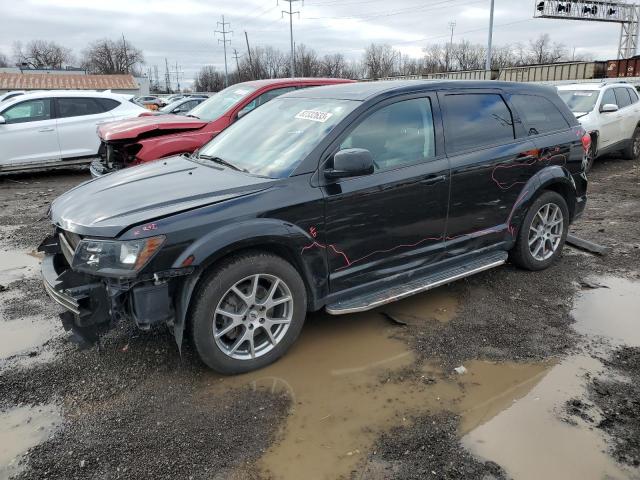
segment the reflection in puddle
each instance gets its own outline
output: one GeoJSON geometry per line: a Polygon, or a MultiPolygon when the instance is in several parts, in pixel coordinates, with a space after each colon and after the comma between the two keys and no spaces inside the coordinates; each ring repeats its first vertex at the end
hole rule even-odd
{"type": "MultiPolygon", "coordinates": [[[[520,479],[561,478],[599,479],[606,478],[628,478],[632,476],[627,468],[616,463],[607,453],[606,437],[601,431],[592,429],[586,424],[570,425],[558,420],[559,412],[568,400],[585,395],[585,378],[592,378],[602,372],[603,366],[597,359],[584,355],[568,357],[554,368],[521,400],[466,435],[462,441],[473,453],[496,462],[503,466],[512,477],[520,479]]],[[[573,313],[576,330],[588,336],[604,338],[614,344],[640,345],[640,284],[623,279],[607,277],[596,282],[608,287],[583,292],[577,297],[573,313]]]]}
{"type": "MultiPolygon", "coordinates": [[[[333,479],[349,475],[363,459],[381,431],[408,422],[411,415],[448,409],[465,411],[465,421],[472,427],[510,405],[536,383],[549,365],[525,365],[473,362],[468,365],[468,374],[447,379],[432,365],[425,366],[424,376],[438,378],[434,385],[421,381],[422,372],[408,374],[400,369],[413,364],[413,357],[403,342],[388,337],[402,327],[393,327],[376,311],[361,314],[336,317],[319,314],[313,316],[305,326],[300,338],[288,354],[275,364],[260,371],[240,376],[219,379],[217,389],[251,384],[258,388],[287,392],[292,401],[292,408],[280,442],[272,446],[260,461],[260,467],[277,479],[333,479]]],[[[394,305],[394,314],[411,313],[413,318],[445,320],[444,309],[455,312],[456,299],[436,290],[394,305]]]]}
{"type": "Polygon", "coordinates": [[[53,405],[33,407],[19,407],[0,413],[0,479],[5,479],[18,473],[20,469],[19,463],[21,458],[28,450],[45,440],[54,432],[56,427],[61,423],[62,419],[59,409],[53,405]]]}
{"type": "Polygon", "coordinates": [[[13,281],[22,279],[26,277],[31,277],[37,275],[37,268],[40,262],[39,254],[32,252],[27,253],[16,251],[0,251],[0,284],[5,286],[9,283],[13,281]]]}
{"type": "Polygon", "coordinates": [[[633,282],[626,279],[611,277],[598,278],[596,283],[609,287],[585,291],[577,298],[573,314],[576,321],[574,328],[579,332],[588,335],[607,338],[614,345],[640,346],[640,282],[633,282]]]}
{"type": "Polygon", "coordinates": [[[604,437],[597,431],[583,426],[575,427],[559,420],[558,411],[566,401],[574,397],[583,395],[585,386],[581,377],[587,372],[595,373],[602,367],[598,361],[588,356],[569,357],[554,368],[523,398],[490,420],[463,437],[463,444],[475,455],[495,461],[503,467],[511,477],[519,479],[572,478],[584,480],[610,478],[627,478],[629,474],[625,469],[617,464],[607,455],[604,437]]]}

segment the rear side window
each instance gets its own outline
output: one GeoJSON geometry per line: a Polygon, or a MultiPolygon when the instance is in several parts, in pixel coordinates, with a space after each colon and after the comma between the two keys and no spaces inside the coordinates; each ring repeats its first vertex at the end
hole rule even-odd
{"type": "Polygon", "coordinates": [[[613,89],[615,93],[615,95],[619,108],[623,108],[631,104],[631,99],[629,93],[628,94],[629,89],[622,87],[618,87],[613,89]]]}
{"type": "Polygon", "coordinates": [[[105,112],[110,111],[118,107],[121,103],[116,100],[108,98],[97,98],[95,99],[103,109],[102,111],[105,112]]]}
{"type": "Polygon", "coordinates": [[[32,100],[24,101],[14,105],[0,113],[4,117],[7,124],[22,123],[46,120],[51,119],[51,99],[34,99],[32,100]]]}
{"type": "Polygon", "coordinates": [[[630,95],[632,103],[636,103],[638,100],[638,95],[635,89],[628,89],[628,92],[630,95]]]}
{"type": "Polygon", "coordinates": [[[445,124],[445,134],[448,153],[455,153],[470,149],[510,142],[515,138],[512,115],[500,94],[453,94],[444,96],[445,124]]]}
{"type": "Polygon", "coordinates": [[[75,98],[57,98],[58,118],[64,118],[80,116],[92,115],[105,112],[103,108],[94,98],[78,97],[75,98]]]}
{"type": "Polygon", "coordinates": [[[526,95],[516,94],[511,96],[511,101],[522,118],[525,123],[529,135],[534,135],[568,129],[569,124],[556,106],[546,98],[535,95],[526,95]]]}

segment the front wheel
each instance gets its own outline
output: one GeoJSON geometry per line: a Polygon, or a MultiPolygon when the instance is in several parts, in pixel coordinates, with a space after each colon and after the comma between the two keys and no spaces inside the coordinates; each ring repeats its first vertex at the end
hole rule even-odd
{"type": "Polygon", "coordinates": [[[223,374],[238,374],[264,367],[282,356],[296,340],[302,328],[306,314],[306,290],[298,271],[282,258],[268,253],[252,252],[229,258],[209,272],[201,282],[194,297],[195,304],[190,318],[192,339],[199,356],[207,366],[223,374]]]}
{"type": "Polygon", "coordinates": [[[559,193],[551,191],[545,191],[531,205],[524,220],[516,241],[516,245],[510,253],[511,260],[520,267],[530,270],[541,270],[547,268],[560,254],[564,245],[568,231],[569,223],[569,213],[566,201],[559,193]]]}
{"type": "Polygon", "coordinates": [[[635,160],[640,158],[640,128],[636,127],[628,145],[623,151],[623,155],[625,159],[630,160],[635,160]]]}

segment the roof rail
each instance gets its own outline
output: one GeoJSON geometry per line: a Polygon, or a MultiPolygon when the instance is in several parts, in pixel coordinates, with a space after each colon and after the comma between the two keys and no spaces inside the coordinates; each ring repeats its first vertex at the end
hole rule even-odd
{"type": "Polygon", "coordinates": [[[617,79],[602,78],[600,83],[603,84],[612,84],[621,83],[628,84],[629,82],[625,80],[617,79]]]}

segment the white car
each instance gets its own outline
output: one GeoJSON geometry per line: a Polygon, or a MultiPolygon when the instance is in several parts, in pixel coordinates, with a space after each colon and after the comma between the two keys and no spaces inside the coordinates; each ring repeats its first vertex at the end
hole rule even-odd
{"type": "Polygon", "coordinates": [[[17,96],[0,104],[0,172],[25,170],[33,168],[52,167],[89,163],[97,157],[100,144],[96,131],[97,126],[103,123],[134,117],[147,112],[144,108],[128,100],[126,96],[112,93],[62,90],[64,91],[45,91],[17,96]]]}
{"type": "Polygon", "coordinates": [[[559,95],[572,111],[582,125],[592,138],[591,148],[588,155],[589,164],[586,169],[590,169],[595,158],[611,152],[622,151],[625,158],[630,159],[637,159],[640,155],[640,100],[638,94],[633,86],[624,82],[610,83],[583,83],[557,86],[559,95]]]}

